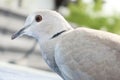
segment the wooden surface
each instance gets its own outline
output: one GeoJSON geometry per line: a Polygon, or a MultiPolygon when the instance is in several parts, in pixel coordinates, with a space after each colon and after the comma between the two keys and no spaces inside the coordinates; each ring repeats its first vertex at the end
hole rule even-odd
{"type": "Polygon", "coordinates": [[[59,76],[54,73],[50,72],[47,72],[43,71],[30,68],[20,66],[16,65],[12,65],[7,63],[4,63],[0,62],[0,80],[62,80],[59,76]]]}

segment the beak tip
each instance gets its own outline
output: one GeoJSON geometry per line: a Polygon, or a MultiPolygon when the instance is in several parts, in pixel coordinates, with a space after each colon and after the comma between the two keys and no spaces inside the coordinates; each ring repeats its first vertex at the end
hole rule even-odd
{"type": "Polygon", "coordinates": [[[15,33],[11,36],[12,41],[13,40],[18,37],[22,35],[23,35],[25,28],[24,28],[19,31],[15,33]]]}
{"type": "Polygon", "coordinates": [[[11,40],[13,40],[19,36],[15,33],[15,35],[14,33],[11,37],[11,40]]]}
{"type": "Polygon", "coordinates": [[[11,37],[11,40],[14,40],[15,38],[13,34],[11,37]]]}

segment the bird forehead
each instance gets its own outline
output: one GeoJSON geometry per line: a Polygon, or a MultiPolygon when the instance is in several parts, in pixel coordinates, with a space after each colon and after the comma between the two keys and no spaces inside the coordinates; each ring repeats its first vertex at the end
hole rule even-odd
{"type": "Polygon", "coordinates": [[[48,17],[49,15],[49,17],[52,16],[58,15],[59,14],[55,11],[49,10],[39,10],[41,11],[35,12],[36,15],[40,15],[44,17],[48,17]]]}
{"type": "Polygon", "coordinates": [[[34,20],[35,16],[36,15],[32,14],[30,15],[26,18],[25,25],[31,24],[34,20]]]}
{"type": "Polygon", "coordinates": [[[38,15],[43,16],[41,17],[45,20],[48,20],[54,17],[55,16],[59,17],[59,16],[55,11],[45,10],[40,10],[42,11],[35,12],[31,14],[26,18],[25,25],[33,24],[31,23],[34,22],[36,16],[38,15]]]}

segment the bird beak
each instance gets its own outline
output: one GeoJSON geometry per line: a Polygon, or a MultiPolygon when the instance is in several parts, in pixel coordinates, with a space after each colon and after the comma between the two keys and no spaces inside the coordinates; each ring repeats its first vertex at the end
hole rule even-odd
{"type": "Polygon", "coordinates": [[[17,32],[13,34],[11,38],[12,40],[23,35],[24,31],[26,28],[23,28],[21,29],[17,32]]]}

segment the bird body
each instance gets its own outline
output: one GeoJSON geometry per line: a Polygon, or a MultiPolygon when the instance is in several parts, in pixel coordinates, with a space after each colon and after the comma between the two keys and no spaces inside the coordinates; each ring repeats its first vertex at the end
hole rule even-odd
{"type": "MultiPolygon", "coordinates": [[[[65,80],[119,80],[120,78],[120,37],[119,35],[103,31],[95,30],[94,29],[82,28],[73,29],[64,19],[64,18],[59,15],[58,13],[51,11],[42,11],[38,13],[34,13],[34,16],[38,15],[38,14],[42,16],[43,22],[42,20],[39,22],[34,22],[34,18],[32,21],[33,23],[25,31],[24,29],[24,34],[31,36],[38,40],[38,42],[40,45],[40,50],[44,59],[51,69],[57,73],[59,75],[65,80]],[[52,37],[56,34],[61,32],[62,30],[62,33],[57,35],[58,36],[52,37]],[[52,19],[55,20],[59,19],[55,22],[52,22],[52,19]],[[47,16],[48,19],[45,18],[47,16]],[[49,24],[49,20],[51,22],[49,24]],[[44,15],[42,14],[43,12],[44,14],[44,15]],[[50,20],[49,19],[51,19],[51,21],[50,20]]],[[[19,35],[17,34],[21,35],[22,31],[20,29],[20,32],[15,33],[12,38],[14,39],[15,38],[19,35]]],[[[36,19],[38,20],[42,19],[40,18],[41,19],[36,19]]],[[[31,17],[30,15],[29,18],[31,17]]]]}
{"type": "Polygon", "coordinates": [[[71,30],[69,31],[64,33],[58,37],[57,37],[54,39],[52,39],[48,42],[43,43],[41,46],[41,51],[43,51],[43,56],[47,63],[53,70],[56,69],[58,70],[58,75],[59,73],[62,77],[64,73],[64,77],[68,78],[64,80],[68,80],[108,80],[119,80],[120,78],[120,61],[119,57],[120,53],[120,38],[118,35],[102,31],[95,30],[91,29],[83,28],[77,28],[79,29],[71,30]],[[72,77],[73,76],[75,77],[72,77]]]}

